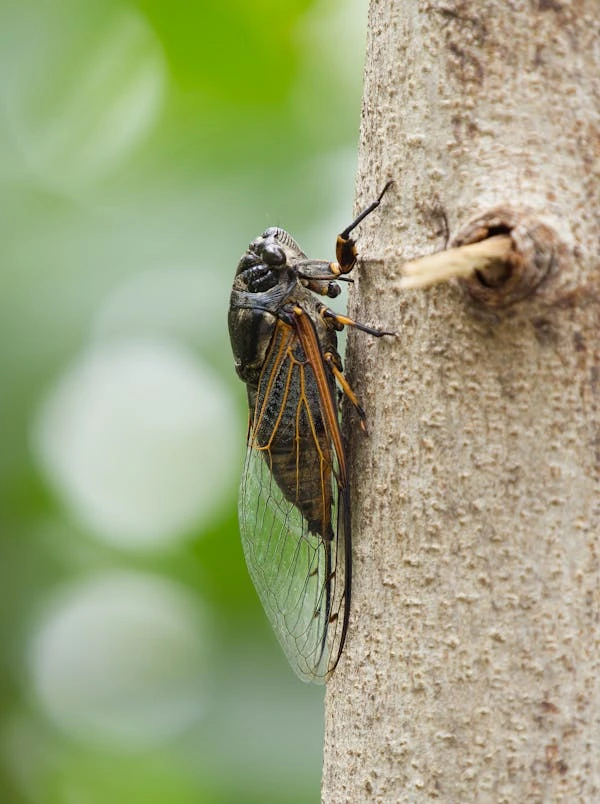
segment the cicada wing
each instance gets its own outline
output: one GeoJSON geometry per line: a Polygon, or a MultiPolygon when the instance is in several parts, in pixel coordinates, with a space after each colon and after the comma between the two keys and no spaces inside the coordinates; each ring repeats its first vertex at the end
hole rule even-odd
{"type": "MultiPolygon", "coordinates": [[[[285,498],[271,472],[267,454],[249,443],[240,493],[239,513],[242,542],[248,569],[262,604],[289,662],[299,677],[306,681],[325,682],[335,666],[342,648],[347,624],[346,605],[346,560],[347,494],[340,496],[337,486],[333,490],[335,503],[332,509],[334,537],[329,539],[309,531],[307,521],[296,506],[285,498]]],[[[337,484],[333,472],[331,483],[337,484]]]]}
{"type": "Polygon", "coordinates": [[[260,382],[249,432],[247,455],[240,493],[239,517],[242,542],[249,571],[268,617],[292,667],[303,680],[325,682],[335,667],[344,643],[348,623],[351,575],[349,500],[343,451],[336,410],[334,379],[324,364],[314,329],[306,314],[299,310],[300,321],[296,328],[281,324],[273,339],[260,382]]]}

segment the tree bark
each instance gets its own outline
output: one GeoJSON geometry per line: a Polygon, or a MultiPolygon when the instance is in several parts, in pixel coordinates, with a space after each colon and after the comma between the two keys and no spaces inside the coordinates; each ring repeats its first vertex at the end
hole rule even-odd
{"type": "Polygon", "coordinates": [[[323,798],[325,802],[571,802],[600,802],[600,232],[600,15],[597,0],[371,0],[358,181],[360,206],[375,197],[389,177],[397,184],[358,232],[359,252],[365,256],[351,300],[351,314],[361,321],[399,330],[397,339],[373,339],[361,332],[349,333],[347,358],[349,377],[366,410],[369,436],[361,435],[351,414],[345,418],[352,460],[354,581],[348,645],[327,688],[323,798]],[[501,206],[540,219],[556,236],[551,273],[523,299],[494,307],[453,282],[424,291],[399,291],[394,286],[402,262],[446,247],[444,218],[455,233],[473,216],[501,206]]]}

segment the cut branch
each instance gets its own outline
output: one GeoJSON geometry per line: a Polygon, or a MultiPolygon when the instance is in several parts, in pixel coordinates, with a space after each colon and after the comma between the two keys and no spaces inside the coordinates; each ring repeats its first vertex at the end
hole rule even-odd
{"type": "Polygon", "coordinates": [[[508,271],[507,265],[513,244],[509,235],[496,235],[479,242],[453,248],[406,263],[402,267],[402,276],[397,282],[398,289],[403,290],[424,288],[455,278],[469,278],[479,272],[487,284],[498,284],[508,271]]]}

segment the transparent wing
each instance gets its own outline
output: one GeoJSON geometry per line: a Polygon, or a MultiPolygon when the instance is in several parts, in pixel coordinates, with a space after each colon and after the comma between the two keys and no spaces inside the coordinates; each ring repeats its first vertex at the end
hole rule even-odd
{"type": "Polygon", "coordinates": [[[270,356],[266,361],[249,432],[247,455],[240,491],[239,510],[241,538],[248,568],[266,613],[290,663],[299,677],[306,681],[325,682],[335,667],[344,643],[348,621],[351,576],[349,503],[337,416],[333,380],[319,355],[306,348],[316,344],[315,330],[302,333],[282,325],[279,336],[274,338],[270,356]],[[326,378],[326,394],[316,375],[326,378]],[[312,332],[315,343],[306,343],[312,332]]]}

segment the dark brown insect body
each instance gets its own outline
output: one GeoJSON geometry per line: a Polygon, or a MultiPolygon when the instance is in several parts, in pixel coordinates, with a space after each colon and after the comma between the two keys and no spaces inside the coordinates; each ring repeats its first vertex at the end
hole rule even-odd
{"type": "Polygon", "coordinates": [[[247,386],[249,409],[248,448],[240,492],[240,529],[248,567],[260,597],[276,633],[295,671],[305,680],[325,681],[337,664],[347,633],[351,585],[351,539],[349,493],[344,447],[339,426],[336,379],[364,419],[364,415],[342,373],[342,363],[338,353],[336,331],[350,324],[374,335],[393,334],[367,327],[331,311],[315,294],[336,297],[340,291],[338,283],[356,264],[356,249],[350,233],[361,220],[378,206],[388,183],[381,194],[337,239],[336,263],[308,259],[288,233],[274,227],[252,242],[238,265],[230,300],[229,329],[237,373],[247,386]]]}

